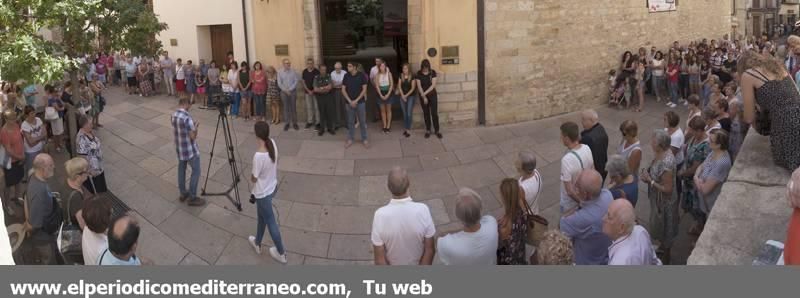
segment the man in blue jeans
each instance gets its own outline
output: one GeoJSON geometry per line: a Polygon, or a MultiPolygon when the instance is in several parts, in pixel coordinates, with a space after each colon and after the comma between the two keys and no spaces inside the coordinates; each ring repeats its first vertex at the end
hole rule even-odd
{"type": "Polygon", "coordinates": [[[348,62],[347,66],[348,72],[344,77],[342,85],[342,94],[346,102],[348,134],[347,141],[345,147],[348,148],[353,144],[355,126],[354,119],[357,115],[360,125],[361,137],[364,147],[369,148],[369,143],[367,139],[366,114],[365,105],[368,79],[365,74],[358,72],[353,62],[348,62]]]}
{"type": "Polygon", "coordinates": [[[203,206],[207,202],[203,199],[197,197],[197,189],[200,176],[200,153],[196,143],[197,131],[199,123],[192,118],[189,112],[191,104],[188,98],[182,97],[179,101],[179,108],[172,116],[171,121],[175,138],[176,150],[179,159],[178,170],[178,182],[180,193],[179,202],[185,202],[188,200],[188,206],[203,206]],[[186,171],[187,163],[191,168],[190,185],[188,191],[185,186],[186,178],[186,171]]]}

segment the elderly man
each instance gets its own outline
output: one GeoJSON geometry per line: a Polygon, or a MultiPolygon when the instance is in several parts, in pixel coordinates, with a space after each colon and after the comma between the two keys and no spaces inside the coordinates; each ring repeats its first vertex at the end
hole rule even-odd
{"type": "Polygon", "coordinates": [[[389,204],[378,209],[375,213],[372,226],[371,239],[374,249],[374,260],[376,265],[431,265],[434,255],[434,244],[435,226],[429,209],[427,205],[413,201],[408,192],[410,183],[407,172],[399,167],[394,167],[388,175],[388,187],[393,197],[389,204]]]}
{"type": "Polygon", "coordinates": [[[137,266],[142,265],[142,261],[135,255],[138,244],[138,240],[140,232],[140,228],[138,222],[132,217],[128,215],[124,215],[116,218],[111,223],[107,232],[108,248],[100,254],[99,265],[122,265],[137,266]]]}
{"type": "Polygon", "coordinates": [[[463,188],[459,192],[455,209],[456,216],[463,225],[463,230],[456,233],[443,236],[437,240],[438,259],[445,265],[496,265],[496,254],[498,243],[498,231],[496,219],[489,215],[481,216],[482,210],[482,198],[473,189],[463,188]]]}
{"type": "Polygon", "coordinates": [[[562,214],[569,213],[578,207],[579,200],[575,188],[575,181],[579,173],[584,170],[594,168],[594,162],[591,149],[586,145],[579,143],[579,128],[577,124],[573,122],[566,122],[561,125],[561,140],[564,146],[568,149],[561,161],[561,174],[560,178],[561,182],[560,193],[560,210],[562,214]]]}
{"type": "Polygon", "coordinates": [[[662,265],[661,261],[657,258],[651,242],[649,233],[641,226],[636,224],[636,218],[633,205],[628,200],[615,200],[609,206],[607,214],[603,219],[603,231],[610,239],[614,239],[611,245],[608,249],[609,259],[608,265],[662,265]]]}
{"type": "Polygon", "coordinates": [[[57,264],[56,234],[63,217],[62,212],[58,206],[48,184],[48,180],[53,177],[55,168],[53,159],[49,154],[41,153],[34,158],[33,165],[33,174],[29,181],[27,188],[27,207],[29,211],[25,225],[31,236],[38,259],[37,262],[44,265],[53,265],[57,264]]]}
{"type": "Polygon", "coordinates": [[[613,199],[611,193],[607,190],[602,188],[602,178],[597,171],[590,169],[581,172],[576,183],[578,189],[576,194],[580,200],[580,205],[578,209],[563,216],[560,221],[560,230],[572,240],[574,248],[575,263],[579,265],[606,265],[608,260],[608,248],[611,244],[611,240],[603,232],[603,218],[609,206],[613,199]]]}
{"type": "Polygon", "coordinates": [[[607,155],[609,139],[604,127],[599,122],[599,117],[595,110],[586,110],[581,113],[581,123],[584,129],[581,133],[581,143],[587,145],[591,150],[594,163],[594,167],[601,175],[604,181],[606,177],[607,173],[605,169],[608,153],[607,155]]]}
{"type": "Polygon", "coordinates": [[[279,88],[281,91],[280,95],[283,106],[284,113],[284,117],[286,124],[284,127],[284,131],[288,131],[291,125],[295,130],[299,130],[299,127],[297,123],[296,100],[296,91],[299,80],[298,74],[292,69],[290,59],[283,59],[283,69],[278,72],[278,77],[277,79],[279,88]]]}
{"type": "Polygon", "coordinates": [[[787,198],[791,207],[794,209],[790,220],[785,243],[784,256],[785,265],[800,265],[800,167],[793,172],[793,173],[788,185],[787,198]]]}

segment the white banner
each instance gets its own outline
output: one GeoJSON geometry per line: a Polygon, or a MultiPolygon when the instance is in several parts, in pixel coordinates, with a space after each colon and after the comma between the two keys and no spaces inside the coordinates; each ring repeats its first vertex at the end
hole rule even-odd
{"type": "Polygon", "coordinates": [[[677,9],[676,6],[676,0],[648,0],[648,8],[650,13],[661,12],[671,11],[675,11],[677,9]]]}

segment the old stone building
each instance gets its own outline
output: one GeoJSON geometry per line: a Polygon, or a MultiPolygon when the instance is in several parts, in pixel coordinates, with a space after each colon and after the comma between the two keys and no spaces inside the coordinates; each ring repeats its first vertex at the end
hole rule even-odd
{"type": "MultiPolygon", "coordinates": [[[[244,0],[224,0],[230,8],[241,7],[245,13],[233,12],[229,13],[236,56],[276,66],[287,57],[299,71],[308,57],[332,66],[335,61],[357,61],[370,68],[374,57],[384,57],[395,75],[403,62],[409,62],[416,72],[422,59],[430,59],[434,69],[440,73],[438,84],[440,117],[445,126],[498,125],[541,118],[599,105],[606,99],[606,75],[609,69],[617,67],[622,53],[643,46],[665,48],[675,40],[684,42],[705,37],[718,39],[736,29],[735,0],[680,1],[674,11],[649,13],[646,0],[567,1],[555,0],[244,0]],[[351,10],[355,2],[377,4],[379,13],[371,11],[354,28],[351,10]],[[246,41],[236,40],[241,35],[246,41]]],[[[214,22],[197,23],[198,38],[183,36],[179,38],[209,43],[205,29],[214,22]]],[[[216,50],[192,45],[188,55],[195,59],[204,58],[216,50]]],[[[176,36],[168,31],[159,36],[166,46],[176,36]]],[[[304,108],[298,107],[300,118],[304,118],[304,108]]],[[[190,29],[181,31],[183,35],[192,34],[190,29]]],[[[155,0],[156,14],[161,6],[155,0]]],[[[422,117],[414,117],[418,126],[422,117]]]]}

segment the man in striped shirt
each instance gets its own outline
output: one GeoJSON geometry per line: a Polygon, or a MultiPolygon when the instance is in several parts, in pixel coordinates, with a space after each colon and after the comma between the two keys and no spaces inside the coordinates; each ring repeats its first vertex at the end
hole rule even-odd
{"type": "Polygon", "coordinates": [[[178,182],[180,193],[179,202],[185,202],[188,200],[188,206],[202,206],[206,203],[204,199],[198,198],[196,194],[200,175],[200,153],[196,142],[198,122],[192,118],[189,112],[191,104],[188,98],[181,98],[179,102],[179,108],[172,116],[171,121],[175,138],[176,151],[179,160],[178,171],[178,182]],[[186,188],[186,171],[187,163],[191,168],[190,185],[188,191],[186,188]]]}

